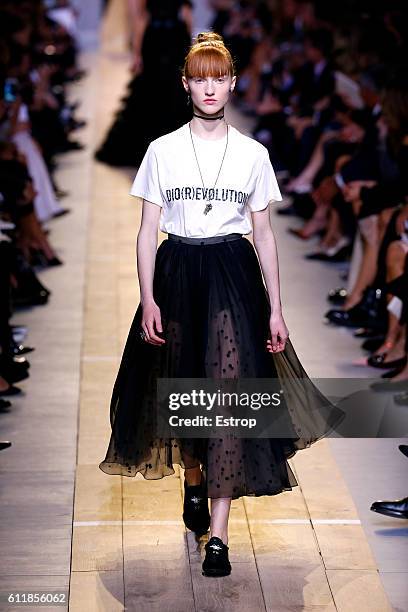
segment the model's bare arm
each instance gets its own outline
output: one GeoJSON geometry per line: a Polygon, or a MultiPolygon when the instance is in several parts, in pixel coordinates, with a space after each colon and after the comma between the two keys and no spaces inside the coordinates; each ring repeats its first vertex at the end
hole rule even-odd
{"type": "Polygon", "coordinates": [[[262,271],[269,297],[271,308],[270,328],[271,334],[271,342],[268,342],[268,351],[270,348],[275,352],[283,351],[288,335],[288,331],[282,315],[282,311],[280,295],[280,288],[279,269],[277,249],[275,237],[270,223],[269,210],[269,206],[263,210],[252,213],[253,236],[254,245],[258,255],[262,271]],[[278,340],[279,335],[280,343],[278,340]]]}
{"type": "Polygon", "coordinates": [[[140,293],[140,299],[143,311],[142,326],[146,334],[146,340],[152,344],[160,345],[164,343],[163,339],[157,336],[156,332],[162,332],[160,309],[154,300],[153,291],[153,283],[156,253],[157,249],[157,238],[158,226],[161,209],[158,205],[143,199],[142,217],[141,226],[137,238],[137,266],[139,279],[140,293]]]}

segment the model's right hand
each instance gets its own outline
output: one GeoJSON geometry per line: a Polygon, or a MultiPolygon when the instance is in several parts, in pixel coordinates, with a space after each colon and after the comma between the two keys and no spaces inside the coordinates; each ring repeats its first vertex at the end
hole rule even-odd
{"type": "Polygon", "coordinates": [[[142,317],[141,326],[146,335],[144,341],[159,346],[165,343],[165,340],[157,335],[157,333],[163,333],[160,310],[157,304],[153,301],[142,306],[142,317]]]}

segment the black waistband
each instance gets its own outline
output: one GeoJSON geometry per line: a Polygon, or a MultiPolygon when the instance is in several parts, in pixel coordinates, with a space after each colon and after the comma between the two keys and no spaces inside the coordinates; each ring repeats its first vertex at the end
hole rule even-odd
{"type": "Polygon", "coordinates": [[[168,239],[177,242],[196,245],[211,244],[226,242],[234,240],[241,239],[242,235],[238,233],[233,233],[225,235],[221,235],[215,236],[198,238],[188,237],[181,236],[168,233],[168,239]]]}

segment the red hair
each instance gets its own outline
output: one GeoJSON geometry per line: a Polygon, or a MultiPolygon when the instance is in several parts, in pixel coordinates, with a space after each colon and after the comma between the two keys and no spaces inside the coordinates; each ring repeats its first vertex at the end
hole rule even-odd
{"type": "Polygon", "coordinates": [[[204,78],[210,76],[216,77],[226,75],[235,76],[235,70],[234,61],[229,50],[225,45],[223,39],[219,34],[210,31],[208,32],[202,32],[198,34],[186,57],[182,75],[187,79],[195,77],[204,78]]]}

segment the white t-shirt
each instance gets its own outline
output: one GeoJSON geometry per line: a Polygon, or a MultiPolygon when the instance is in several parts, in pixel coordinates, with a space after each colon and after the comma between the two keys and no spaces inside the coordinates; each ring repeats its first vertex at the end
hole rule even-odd
{"type": "Polygon", "coordinates": [[[243,134],[233,126],[229,125],[228,147],[217,183],[213,188],[225,149],[226,137],[211,141],[192,134],[204,184],[204,190],[191,140],[189,122],[179,128],[152,141],[145,154],[131,188],[130,194],[147,200],[162,207],[159,226],[162,231],[186,237],[207,237],[232,233],[250,234],[252,230],[250,212],[265,209],[270,201],[280,201],[282,198],[266,147],[254,139],[243,134]],[[208,213],[204,214],[208,198],[213,207],[208,213]]]}

